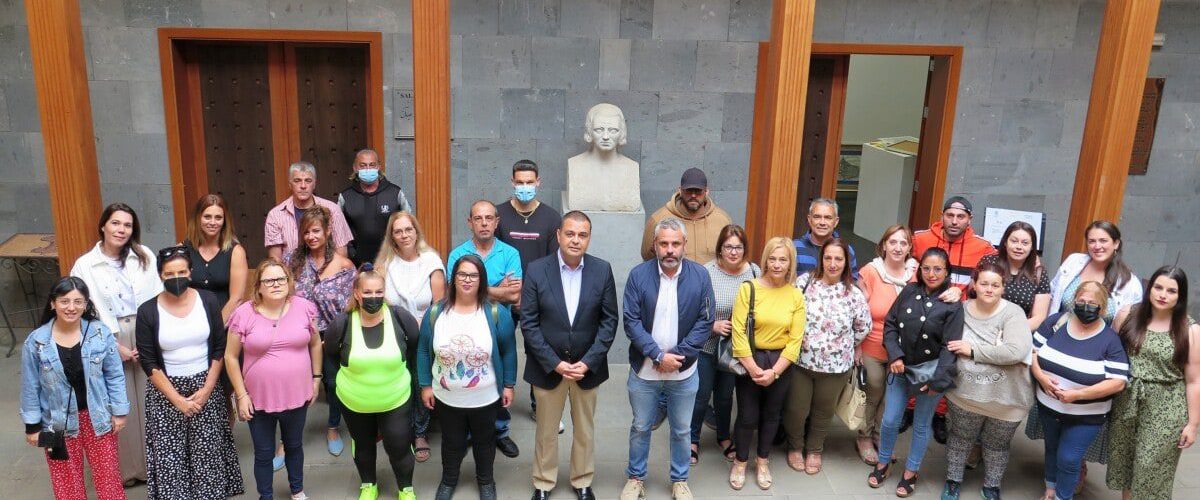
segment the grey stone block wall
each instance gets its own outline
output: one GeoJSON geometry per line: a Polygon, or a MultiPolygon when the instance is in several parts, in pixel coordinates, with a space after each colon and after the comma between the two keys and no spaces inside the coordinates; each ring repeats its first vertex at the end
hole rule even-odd
{"type": "MultiPolygon", "coordinates": [[[[466,239],[465,208],[475,198],[501,200],[509,196],[508,169],[516,159],[531,158],[543,166],[542,198],[556,208],[565,185],[565,160],[583,149],[582,122],[588,106],[609,101],[625,109],[631,133],[625,153],[642,163],[642,198],[648,212],[660,207],[686,167],[699,166],[709,172],[715,199],[739,221],[744,217],[757,45],[769,35],[770,0],[451,0],[452,158],[454,241],[466,239]]],[[[978,207],[997,206],[1047,212],[1046,260],[1053,269],[1059,262],[1104,6],[1099,0],[819,0],[814,29],[817,41],[963,45],[964,53],[946,194],[966,194],[978,207]]],[[[401,0],[80,0],[104,200],[127,201],[143,216],[146,244],[161,246],[174,240],[155,29],[164,26],[234,27],[381,31],[384,35],[385,115],[389,176],[411,191],[414,154],[411,141],[390,139],[395,90],[412,88],[411,2],[401,0]]],[[[1122,221],[1129,258],[1141,276],[1175,258],[1200,277],[1200,253],[1185,251],[1200,241],[1200,132],[1200,5],[1195,1],[1164,0],[1158,30],[1167,34],[1167,45],[1153,54],[1150,74],[1168,78],[1149,175],[1129,178],[1122,221]]],[[[0,239],[17,231],[52,231],[23,1],[0,1],[0,239]]]]}

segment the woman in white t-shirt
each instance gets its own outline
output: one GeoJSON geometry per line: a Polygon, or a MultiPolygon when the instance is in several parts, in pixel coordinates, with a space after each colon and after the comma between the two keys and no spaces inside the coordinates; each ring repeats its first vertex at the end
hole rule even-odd
{"type": "MultiPolygon", "coordinates": [[[[384,239],[374,266],[385,274],[385,301],[390,305],[403,308],[420,322],[430,305],[443,299],[446,291],[446,282],[444,265],[439,255],[426,242],[420,223],[412,213],[402,211],[393,213],[388,220],[389,236],[384,239]]],[[[417,462],[425,462],[431,456],[427,433],[431,414],[423,405],[417,404],[414,408],[412,419],[414,442],[414,455],[417,462]]],[[[408,363],[414,394],[418,392],[415,363],[408,363]]],[[[406,353],[406,359],[415,359],[415,352],[406,353]]]]}
{"type": "Polygon", "coordinates": [[[495,454],[495,423],[499,409],[510,405],[516,380],[517,358],[513,323],[509,312],[487,298],[487,271],[480,258],[472,254],[458,259],[452,271],[453,285],[446,300],[430,307],[421,323],[418,346],[418,375],[423,406],[430,410],[437,409],[443,432],[442,476],[435,498],[451,498],[458,482],[460,468],[469,444],[472,448],[481,500],[495,500],[496,492],[493,465],[495,454]]]}

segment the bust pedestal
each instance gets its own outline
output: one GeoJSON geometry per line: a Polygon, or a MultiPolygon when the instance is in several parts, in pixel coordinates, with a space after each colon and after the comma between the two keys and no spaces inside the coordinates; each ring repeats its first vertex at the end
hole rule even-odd
{"type": "MultiPolygon", "coordinates": [[[[642,236],[646,221],[645,210],[639,207],[637,211],[625,212],[590,210],[581,210],[590,218],[592,236],[587,253],[610,262],[615,283],[619,314],[623,312],[622,302],[626,280],[632,268],[643,261],[640,254],[642,236]]],[[[629,343],[623,329],[623,322],[620,322],[609,356],[610,363],[627,363],[629,343]]],[[[570,204],[565,190],[562,201],[563,213],[573,210],[570,204]]]]}

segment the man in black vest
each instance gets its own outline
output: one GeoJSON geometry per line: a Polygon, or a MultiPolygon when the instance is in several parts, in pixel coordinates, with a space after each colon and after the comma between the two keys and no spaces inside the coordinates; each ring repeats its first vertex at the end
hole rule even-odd
{"type": "Polygon", "coordinates": [[[531,500],[546,500],[558,480],[558,426],[566,401],[570,401],[574,437],[570,462],[570,482],[579,500],[595,500],[591,487],[594,474],[594,419],[599,385],[608,379],[607,355],[613,341],[618,322],[615,283],[610,264],[603,260],[586,254],[591,234],[591,221],[582,211],[572,211],[565,215],[557,232],[558,251],[530,263],[524,277],[521,301],[521,324],[526,350],[524,380],[530,383],[538,400],[533,474],[534,492],[531,500]]]}
{"type": "Polygon", "coordinates": [[[338,203],[354,237],[348,249],[349,256],[356,266],[369,262],[373,262],[385,237],[390,237],[390,232],[386,226],[391,213],[401,211],[411,211],[410,205],[405,195],[398,185],[391,183],[382,175],[383,164],[376,151],[369,149],[363,149],[356,153],[353,164],[352,184],[339,194],[338,203]]]}

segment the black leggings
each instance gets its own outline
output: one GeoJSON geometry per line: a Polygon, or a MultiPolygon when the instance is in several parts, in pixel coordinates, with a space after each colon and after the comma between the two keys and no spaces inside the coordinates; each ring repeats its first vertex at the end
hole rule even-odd
{"type": "Polygon", "coordinates": [[[382,436],[382,441],[398,485],[400,489],[412,486],[415,462],[412,446],[413,439],[412,414],[412,406],[415,398],[411,398],[406,403],[392,410],[381,413],[359,413],[343,406],[343,416],[354,444],[353,451],[353,458],[362,483],[377,484],[376,470],[377,437],[382,436]]]}
{"type": "MultiPolygon", "coordinates": [[[[748,461],[756,429],[758,433],[756,456],[763,459],[768,458],[772,443],[780,428],[783,410],[788,394],[790,376],[781,377],[766,387],[756,384],[749,375],[737,376],[735,383],[737,406],[738,410],[734,434],[734,442],[736,450],[736,460],[743,462],[748,461]]],[[[753,358],[760,368],[767,369],[772,367],[779,357],[781,351],[765,351],[755,350],[753,358]]]]}
{"type": "Polygon", "coordinates": [[[496,450],[495,441],[496,430],[495,425],[500,405],[499,401],[480,408],[457,408],[438,401],[436,408],[442,431],[442,465],[443,469],[441,483],[450,486],[457,486],[462,463],[469,443],[471,446],[476,467],[476,477],[478,484],[494,484],[493,468],[496,450]]]}

